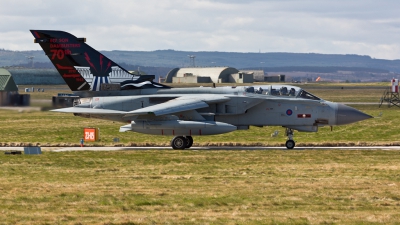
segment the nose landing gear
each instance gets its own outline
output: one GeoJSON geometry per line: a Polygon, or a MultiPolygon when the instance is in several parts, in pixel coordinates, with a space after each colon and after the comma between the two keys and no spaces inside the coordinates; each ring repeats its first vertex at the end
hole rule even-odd
{"type": "Polygon", "coordinates": [[[287,148],[288,149],[293,149],[295,147],[295,143],[293,139],[293,137],[294,133],[293,135],[294,130],[289,128],[286,128],[286,129],[285,133],[288,138],[288,139],[285,144],[285,145],[287,148]]]}

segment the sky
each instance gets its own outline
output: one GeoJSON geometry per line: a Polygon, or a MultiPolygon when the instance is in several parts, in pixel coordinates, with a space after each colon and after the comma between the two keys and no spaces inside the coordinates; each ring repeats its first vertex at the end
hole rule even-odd
{"type": "Polygon", "coordinates": [[[253,0],[90,0],[70,0],[66,1],[54,0],[0,0],[0,48],[8,50],[40,50],[40,46],[33,43],[33,37],[29,31],[31,29],[54,30],[62,30],[79,37],[86,37],[88,44],[99,50],[115,50],[148,51],[171,49],[179,51],[261,52],[278,52],[367,55],[379,59],[400,59],[400,1],[396,0],[266,0],[259,1],[253,0]]]}

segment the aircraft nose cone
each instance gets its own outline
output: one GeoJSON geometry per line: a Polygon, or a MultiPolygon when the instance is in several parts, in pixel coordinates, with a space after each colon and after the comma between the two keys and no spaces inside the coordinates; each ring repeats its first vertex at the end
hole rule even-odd
{"type": "Polygon", "coordinates": [[[337,125],[341,125],[348,124],[360,121],[371,118],[373,117],[360,111],[351,107],[342,104],[338,104],[336,115],[336,123],[337,125]]]}

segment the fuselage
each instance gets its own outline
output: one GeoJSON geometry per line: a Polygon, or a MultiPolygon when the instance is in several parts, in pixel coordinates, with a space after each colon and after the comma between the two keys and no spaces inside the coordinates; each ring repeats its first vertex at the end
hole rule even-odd
{"type": "MultiPolygon", "coordinates": [[[[286,85],[276,86],[267,85],[263,86],[220,87],[214,88],[209,87],[187,88],[158,89],[150,89],[136,90],[138,95],[122,96],[100,96],[85,98],[81,98],[77,107],[100,109],[115,110],[128,112],[170,101],[183,96],[191,98],[198,98],[202,96],[225,96],[228,100],[223,102],[209,103],[207,107],[194,110],[180,112],[174,115],[175,120],[188,121],[216,121],[232,125],[239,129],[248,129],[249,126],[282,126],[301,131],[317,132],[319,126],[331,126],[354,122],[364,119],[363,114],[357,110],[353,109],[357,116],[344,121],[341,118],[341,108],[345,107],[348,112],[349,107],[336,103],[326,101],[315,96],[298,87],[286,85]]],[[[129,123],[134,120],[153,120],[154,118],[125,117],[120,115],[84,114],[75,114],[80,116],[121,121],[129,123]]]]}

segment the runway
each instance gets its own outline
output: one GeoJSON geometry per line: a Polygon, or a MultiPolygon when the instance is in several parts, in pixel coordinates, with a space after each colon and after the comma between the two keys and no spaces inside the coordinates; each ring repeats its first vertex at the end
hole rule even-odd
{"type": "MultiPolygon", "coordinates": [[[[184,151],[207,151],[230,150],[234,151],[237,150],[274,150],[291,151],[314,150],[396,150],[396,151],[400,150],[400,146],[367,146],[335,147],[296,147],[291,150],[286,149],[286,147],[231,147],[227,146],[217,147],[193,147],[189,149],[185,149],[184,151]]],[[[41,147],[42,152],[56,152],[79,151],[134,151],[153,150],[176,151],[168,147],[41,147]]],[[[24,147],[0,147],[0,151],[10,151],[14,150],[19,151],[24,151],[24,147]]]]}

